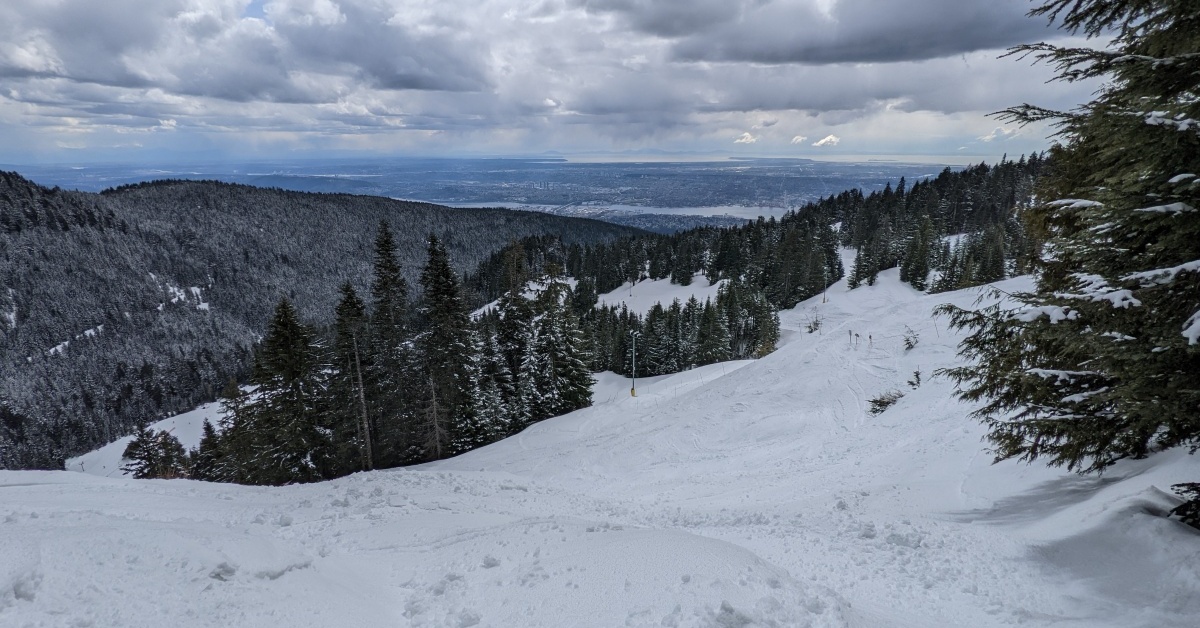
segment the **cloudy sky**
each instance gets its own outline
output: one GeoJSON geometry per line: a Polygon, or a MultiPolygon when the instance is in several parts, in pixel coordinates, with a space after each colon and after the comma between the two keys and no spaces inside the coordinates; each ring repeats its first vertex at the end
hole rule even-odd
{"type": "Polygon", "coordinates": [[[67,162],[88,160],[223,159],[398,155],[511,155],[550,152],[599,155],[650,150],[708,154],[848,158],[865,155],[984,156],[1030,152],[1047,147],[1045,129],[1005,127],[985,114],[1024,101],[1062,109],[1085,101],[1096,85],[1047,84],[1049,69],[999,55],[1010,45],[1063,37],[1041,18],[1027,18],[1028,0],[4,0],[0,5],[0,163],[67,162]]]}

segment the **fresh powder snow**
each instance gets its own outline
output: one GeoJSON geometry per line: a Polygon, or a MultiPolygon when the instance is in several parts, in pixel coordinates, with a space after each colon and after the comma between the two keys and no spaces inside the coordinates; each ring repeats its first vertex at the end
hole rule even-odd
{"type": "Polygon", "coordinates": [[[715,301],[719,290],[725,279],[711,284],[702,273],[697,273],[688,287],[673,283],[669,279],[645,280],[634,283],[626,282],[620,287],[610,292],[598,296],[597,307],[612,306],[619,307],[623,304],[632,312],[644,315],[652,309],[655,304],[662,304],[664,308],[670,306],[675,299],[685,302],[693,296],[701,303],[710,299],[715,301]]]}
{"type": "MultiPolygon", "coordinates": [[[[0,626],[495,626],[842,627],[1018,626],[1195,627],[1200,608],[1200,534],[1162,515],[1174,502],[1164,489],[1195,478],[1196,460],[1181,449],[1116,465],[1099,478],[1010,461],[993,466],[981,440],[985,432],[935,369],[955,365],[958,335],[930,313],[941,302],[972,306],[981,289],[926,296],[901,283],[894,269],[882,273],[877,284],[850,291],[842,280],[821,296],[780,314],[785,333],[778,351],[759,360],[711,365],[682,373],[638,380],[638,396],[629,396],[629,380],[607,372],[597,375],[595,406],[542,422],[505,441],[436,464],[355,475],[319,484],[266,488],[172,480],[137,481],[119,476],[121,442],[69,462],[72,472],[0,472],[0,626]],[[905,395],[878,416],[868,413],[869,400],[892,390],[905,395]],[[906,326],[918,335],[916,347],[905,350],[906,326]]],[[[194,447],[202,421],[220,411],[214,404],[157,425],[194,447]]],[[[1029,289],[1030,278],[999,283],[1008,292],[1029,289]]]]}

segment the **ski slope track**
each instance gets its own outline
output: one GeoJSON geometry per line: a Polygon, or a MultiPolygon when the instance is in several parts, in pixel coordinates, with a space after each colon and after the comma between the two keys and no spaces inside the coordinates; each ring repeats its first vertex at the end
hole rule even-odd
{"type": "MultiPolygon", "coordinates": [[[[1179,450],[1120,464],[1098,479],[1011,461],[993,466],[981,440],[984,431],[933,370],[955,364],[957,337],[930,314],[938,303],[972,304],[979,290],[925,296],[900,283],[892,269],[875,284],[848,291],[844,283],[780,316],[786,333],[779,351],[757,361],[726,363],[638,382],[638,397],[629,396],[629,381],[608,372],[597,377],[596,406],[537,424],[516,437],[447,461],[412,468],[360,474],[321,484],[271,488],[105,477],[118,464],[96,451],[78,472],[0,472],[0,626],[152,626],[705,627],[903,627],[966,626],[1195,627],[1200,616],[1200,534],[1161,515],[1176,502],[1166,491],[1171,484],[1197,479],[1200,461],[1179,450]],[[891,389],[906,395],[877,417],[867,413],[867,400],[891,389]],[[920,334],[915,349],[902,346],[905,324],[920,334]],[[808,322],[820,317],[819,333],[805,333],[808,322]],[[905,384],[919,368],[920,388],[905,384]]],[[[1006,291],[1030,286],[1028,278],[1000,283],[1006,291]]]]}

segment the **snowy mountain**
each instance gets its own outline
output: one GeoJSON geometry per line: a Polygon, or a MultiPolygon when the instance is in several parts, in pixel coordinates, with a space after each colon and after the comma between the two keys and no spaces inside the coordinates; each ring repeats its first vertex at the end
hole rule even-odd
{"type": "MultiPolygon", "coordinates": [[[[992,466],[981,442],[984,431],[934,370],[957,364],[957,336],[930,315],[938,303],[972,304],[979,290],[927,295],[900,283],[895,269],[883,272],[877,284],[848,291],[844,282],[780,315],[785,332],[779,350],[757,361],[719,364],[638,382],[638,397],[628,396],[628,379],[601,373],[592,407],[537,424],[515,437],[446,461],[282,489],[183,481],[138,481],[89,475],[113,464],[111,449],[77,459],[88,473],[0,471],[0,625],[187,626],[736,626],[1193,626],[1200,613],[1200,537],[1189,528],[1161,516],[1175,501],[1160,489],[1193,477],[1197,461],[1178,449],[1145,460],[1121,462],[1100,478],[1011,463],[992,466]],[[892,390],[905,393],[892,407],[872,416],[868,401],[892,390]]],[[[1005,291],[1029,287],[1027,277],[999,283],[1005,291]]],[[[193,424],[212,409],[200,409],[185,422],[193,424]]]]}

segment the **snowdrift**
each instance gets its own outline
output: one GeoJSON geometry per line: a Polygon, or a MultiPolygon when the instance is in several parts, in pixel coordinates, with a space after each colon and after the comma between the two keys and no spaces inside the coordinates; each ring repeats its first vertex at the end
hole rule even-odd
{"type": "MultiPolygon", "coordinates": [[[[1200,464],[1183,450],[1120,464],[1099,478],[1013,463],[992,464],[981,440],[984,432],[934,370],[956,364],[957,336],[930,315],[938,303],[972,304],[979,290],[925,296],[900,283],[893,269],[873,285],[850,291],[842,284],[780,316],[786,333],[779,351],[755,362],[726,363],[638,382],[638,397],[629,397],[627,379],[601,373],[593,407],[535,425],[518,436],[457,458],[416,468],[361,474],[322,484],[269,489],[178,481],[137,481],[66,472],[0,472],[0,625],[191,626],[253,625],[542,626],[1194,626],[1200,606],[1200,534],[1162,516],[1173,504],[1169,484],[1196,479],[1200,464]],[[868,414],[868,400],[891,390],[905,395],[880,415],[868,414]],[[915,348],[905,349],[906,326],[918,335],[915,348]]],[[[113,463],[95,458],[82,463],[89,473],[113,463]]],[[[1029,285],[1020,277],[999,285],[1009,291],[1029,285]]]]}

